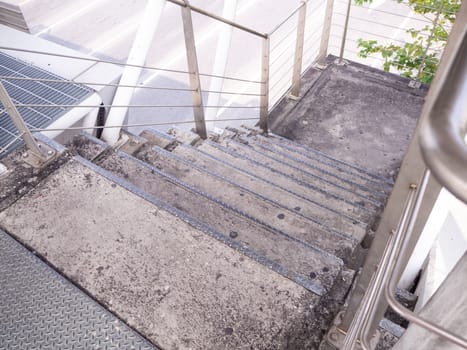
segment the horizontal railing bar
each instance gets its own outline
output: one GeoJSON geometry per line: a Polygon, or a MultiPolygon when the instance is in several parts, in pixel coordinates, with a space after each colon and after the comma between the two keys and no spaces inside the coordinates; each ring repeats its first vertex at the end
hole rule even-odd
{"type": "Polygon", "coordinates": [[[226,94],[232,95],[247,96],[254,96],[258,97],[263,96],[265,95],[258,93],[245,93],[237,92],[221,91],[205,90],[201,90],[201,92],[207,93],[226,94]]]}
{"type": "Polygon", "coordinates": [[[89,82],[69,80],[58,80],[52,79],[32,78],[28,77],[8,76],[0,76],[0,79],[5,80],[11,80],[32,81],[49,83],[66,84],[77,84],[93,86],[104,86],[117,87],[140,88],[146,89],[165,90],[188,91],[190,92],[194,90],[185,88],[156,87],[152,86],[140,85],[126,85],[115,83],[109,83],[89,82]]]}
{"type": "Polygon", "coordinates": [[[275,82],[277,83],[272,84],[270,90],[271,91],[273,91],[278,86],[279,86],[282,81],[284,81],[285,77],[289,74],[291,75],[290,78],[290,79],[285,80],[285,84],[284,82],[281,86],[281,87],[285,87],[283,86],[289,84],[291,85],[292,83],[292,71],[290,70],[291,71],[287,71],[280,79],[275,82]]]}
{"type": "Polygon", "coordinates": [[[297,13],[301,8],[307,4],[309,0],[304,0],[306,1],[302,1],[302,3],[295,9],[283,20],[278,24],[268,33],[270,37],[273,33],[274,33],[285,23],[297,13]]]}
{"type": "MultiPolygon", "coordinates": [[[[52,83],[63,84],[79,84],[93,86],[101,86],[120,87],[139,88],[144,89],[165,90],[184,91],[191,92],[194,90],[187,88],[158,87],[143,85],[124,85],[116,83],[85,82],[81,81],[69,80],[56,80],[52,79],[32,78],[28,77],[8,76],[0,76],[0,80],[15,80],[32,81],[52,83]]],[[[231,92],[225,91],[220,91],[202,90],[200,91],[210,93],[231,94],[235,95],[256,96],[261,96],[260,94],[248,93],[231,92]]]]}
{"type": "MultiPolygon", "coordinates": [[[[283,36],[279,42],[275,43],[276,44],[272,47],[270,51],[272,52],[273,51],[278,47],[279,47],[282,42],[289,38],[290,35],[297,30],[297,27],[295,25],[287,34],[283,36]]],[[[308,9],[307,12],[308,14],[306,18],[308,19],[312,15],[315,10],[323,6],[325,4],[323,3],[313,9],[308,9]]],[[[307,28],[314,23],[310,24],[310,21],[307,21],[306,24],[306,28],[307,28]]],[[[318,28],[321,27],[322,23],[321,24],[318,28]]],[[[293,41],[293,44],[295,44],[295,41],[293,41]]],[[[273,38],[273,36],[270,37],[273,38]]]]}
{"type": "MultiPolygon", "coordinates": [[[[101,107],[110,108],[193,108],[193,105],[103,105],[95,105],[63,104],[59,105],[49,104],[15,104],[16,107],[46,108],[97,108],[101,107]]],[[[260,108],[259,106],[203,106],[203,108],[222,108],[239,109],[243,109],[260,108]]]]}
{"type": "MultiPolygon", "coordinates": [[[[87,126],[79,127],[57,128],[37,128],[29,130],[32,132],[38,132],[51,131],[49,132],[58,131],[65,131],[69,130],[71,131],[104,129],[109,128],[124,128],[135,127],[156,126],[167,125],[190,124],[196,123],[192,120],[190,121],[177,121],[165,122],[143,123],[129,124],[101,126],[87,126]]],[[[254,120],[258,120],[258,117],[249,117],[247,118],[236,118],[214,119],[206,120],[206,122],[231,121],[254,120]]]]}
{"type": "Polygon", "coordinates": [[[296,32],[297,28],[295,27],[294,27],[276,43],[275,43],[270,50],[271,53],[279,47],[283,42],[287,40],[287,39],[292,40],[292,43],[295,43],[294,38],[290,38],[290,35],[295,32],[296,32]]]}
{"type": "MultiPolygon", "coordinates": [[[[373,53],[368,56],[369,57],[385,62],[384,58],[376,56],[374,56],[375,54],[373,53]]],[[[359,53],[360,52],[349,49],[345,49],[346,52],[349,52],[354,54],[359,55],[359,53]]],[[[437,63],[437,62],[429,58],[425,59],[426,62],[437,63]]],[[[335,45],[330,45],[330,47],[336,48],[338,49],[339,47],[335,45]]],[[[347,40],[356,42],[356,41],[351,39],[347,39],[347,40]]],[[[336,35],[331,35],[331,36],[335,37],[339,37],[336,35]]],[[[421,71],[423,71],[425,72],[426,67],[425,69],[421,71]]],[[[423,57],[419,57],[420,59],[423,57]]]]}
{"type": "MultiPolygon", "coordinates": [[[[402,43],[407,43],[407,42],[402,40],[396,39],[382,35],[373,33],[359,29],[352,27],[351,28],[349,25],[348,30],[351,30],[374,36],[402,43]]],[[[339,24],[333,24],[333,26],[344,28],[344,26],[339,24]]]]}
{"type": "MultiPolygon", "coordinates": [[[[407,16],[406,15],[398,14],[388,11],[374,8],[370,9],[375,12],[378,12],[396,16],[398,17],[407,18],[407,16]]],[[[432,22],[428,20],[424,19],[416,18],[412,18],[409,20],[414,20],[423,22],[431,24],[432,22]]],[[[354,7],[362,9],[369,9],[369,7],[366,7],[358,5],[352,4],[354,7]]],[[[335,1],[347,5],[347,1],[337,0],[335,1]]]]}
{"type": "MultiPolygon", "coordinates": [[[[379,25],[390,28],[397,29],[397,30],[401,29],[399,26],[387,24],[385,23],[371,20],[357,16],[351,15],[350,18],[351,19],[359,20],[362,21],[379,25]]],[[[333,14],[335,15],[346,16],[346,14],[335,11],[333,14]]],[[[424,33],[420,33],[420,34],[425,36],[429,36],[429,34],[424,33]]],[[[411,28],[402,28],[407,31],[411,28]]]]}
{"type": "MultiPolygon", "coordinates": [[[[0,50],[14,51],[25,52],[35,54],[58,57],[87,61],[99,63],[110,64],[121,66],[140,68],[148,70],[154,70],[182,74],[190,74],[189,72],[185,71],[170,69],[147,66],[143,65],[139,65],[124,63],[116,61],[87,57],[83,57],[63,54],[46,52],[34,50],[19,48],[0,46],[0,50]]],[[[219,78],[230,80],[260,84],[264,84],[264,82],[226,76],[220,76],[209,74],[203,73],[199,73],[199,75],[203,76],[219,78]]]]}
{"type": "MultiPolygon", "coordinates": [[[[440,9],[439,6],[437,7],[428,6],[426,5],[417,4],[413,7],[425,8],[423,9],[435,10],[437,13],[440,9]]],[[[456,12],[447,10],[448,9],[443,9],[442,13],[443,12],[449,14],[456,14],[456,12]]],[[[401,1],[400,3],[405,5],[407,6],[411,6],[409,3],[401,1]]]]}
{"type": "Polygon", "coordinates": [[[166,0],[172,3],[182,7],[188,7],[193,11],[216,20],[224,23],[241,30],[262,38],[267,38],[269,34],[265,33],[261,33],[255,30],[242,25],[212,13],[207,11],[203,9],[192,5],[180,0],[166,0]]]}
{"type": "Polygon", "coordinates": [[[20,133],[19,135],[15,135],[14,139],[11,141],[6,145],[1,148],[0,153],[2,153],[4,152],[16,142],[20,139],[21,139],[24,134],[25,133],[20,133]]]}
{"type": "Polygon", "coordinates": [[[295,42],[292,41],[292,42],[288,44],[284,50],[271,61],[270,66],[271,67],[275,65],[284,54],[288,52],[294,55],[294,51],[290,52],[290,48],[294,45],[295,45],[295,42]]]}

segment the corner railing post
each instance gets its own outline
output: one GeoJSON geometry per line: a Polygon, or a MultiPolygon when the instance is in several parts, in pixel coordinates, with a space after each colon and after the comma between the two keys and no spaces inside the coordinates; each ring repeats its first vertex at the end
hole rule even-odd
{"type": "Polygon", "coordinates": [[[317,65],[324,67],[326,64],[326,60],[329,42],[331,28],[334,0],[327,0],[323,27],[321,37],[319,52],[317,61],[317,65]]]}
{"type": "Polygon", "coordinates": [[[303,1],[299,11],[298,18],[297,31],[295,52],[293,72],[292,81],[292,85],[290,95],[293,98],[297,98],[299,97],[302,66],[303,55],[304,41],[305,32],[306,16],[307,3],[303,1]]]}
{"type": "Polygon", "coordinates": [[[350,16],[351,6],[352,0],[348,0],[344,27],[342,36],[342,40],[340,50],[339,59],[339,63],[342,64],[343,60],[347,35],[349,22],[350,16]]]}
{"type": "Polygon", "coordinates": [[[207,137],[206,123],[204,113],[202,96],[197,57],[191,11],[190,7],[187,0],[185,0],[185,6],[181,7],[183,25],[185,42],[186,52],[189,74],[190,85],[192,92],[192,101],[196,132],[202,139],[206,139],[207,137]]]}
{"type": "Polygon", "coordinates": [[[262,44],[261,74],[260,109],[260,118],[259,125],[262,130],[266,133],[268,132],[268,124],[267,124],[269,105],[269,77],[270,45],[270,40],[269,35],[263,39],[262,44]]]}
{"type": "Polygon", "coordinates": [[[42,147],[42,144],[36,140],[30,131],[26,124],[24,120],[18,111],[2,82],[0,80],[0,100],[4,107],[7,113],[10,117],[15,125],[29,150],[34,156],[35,160],[33,165],[39,166],[45,163],[53,157],[56,152],[47,147],[42,147]]]}

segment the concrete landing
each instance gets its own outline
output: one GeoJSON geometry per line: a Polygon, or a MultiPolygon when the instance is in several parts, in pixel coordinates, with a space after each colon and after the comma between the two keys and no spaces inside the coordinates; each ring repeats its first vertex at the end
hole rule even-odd
{"type": "Polygon", "coordinates": [[[422,108],[427,90],[426,86],[416,89],[408,87],[409,80],[398,76],[355,63],[340,65],[334,64],[335,57],[330,56],[328,60],[330,64],[320,73],[317,69],[312,69],[304,75],[304,86],[301,92],[301,98],[297,101],[283,99],[270,115],[270,129],[275,133],[328,154],[336,158],[356,165],[384,176],[394,176],[397,172],[422,108]]]}
{"type": "Polygon", "coordinates": [[[115,183],[108,174],[76,157],[63,165],[31,191],[0,213],[1,226],[46,258],[49,262],[162,349],[311,349],[317,340],[312,334],[312,329],[320,319],[315,313],[319,300],[318,296],[223,244],[209,235],[209,229],[150,201],[132,192],[137,190],[123,182],[115,183]]]}

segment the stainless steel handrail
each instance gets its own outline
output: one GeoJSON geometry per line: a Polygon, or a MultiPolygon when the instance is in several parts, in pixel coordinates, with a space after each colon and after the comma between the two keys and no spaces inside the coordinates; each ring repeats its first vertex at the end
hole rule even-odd
{"type": "Polygon", "coordinates": [[[369,288],[369,293],[365,293],[361,306],[354,318],[343,343],[342,350],[352,350],[359,337],[361,343],[365,350],[369,348],[369,342],[367,341],[370,323],[374,319],[375,307],[381,295],[381,290],[376,287],[382,284],[387,277],[388,271],[388,265],[392,258],[394,241],[407,226],[410,216],[411,209],[413,207],[416,196],[416,186],[411,186],[404,208],[403,214],[396,231],[393,231],[385,247],[380,263],[373,276],[369,288]],[[359,333],[361,329],[361,334],[359,333]]]}
{"type": "Polygon", "coordinates": [[[467,26],[466,26],[459,46],[459,50],[446,76],[444,87],[437,97],[425,123],[421,127],[420,142],[423,158],[437,180],[459,199],[467,203],[467,146],[464,139],[467,127],[467,26]]]}
{"type": "Polygon", "coordinates": [[[259,32],[255,30],[239,24],[235,22],[229,20],[198,7],[192,5],[187,2],[189,1],[175,0],[166,0],[169,2],[177,5],[183,7],[189,7],[192,11],[206,16],[229,25],[236,28],[254,35],[263,38],[268,38],[268,34],[259,32]]]}
{"type": "MultiPolygon", "coordinates": [[[[398,313],[409,321],[434,333],[445,339],[458,345],[467,350],[467,340],[440,326],[432,322],[421,317],[398,302],[394,294],[398,282],[398,278],[405,267],[402,263],[401,257],[405,254],[408,249],[409,239],[413,230],[419,208],[423,199],[423,196],[429,176],[429,171],[426,171],[422,181],[417,195],[417,199],[406,230],[403,231],[395,238],[394,253],[390,262],[388,273],[389,277],[389,281],[384,284],[384,294],[390,306],[398,313]]],[[[361,338],[366,340],[366,337],[361,338]]]]}

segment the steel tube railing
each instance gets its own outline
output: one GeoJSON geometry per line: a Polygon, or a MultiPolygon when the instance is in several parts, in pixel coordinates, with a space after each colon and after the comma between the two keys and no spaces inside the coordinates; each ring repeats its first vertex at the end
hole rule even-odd
{"type": "Polygon", "coordinates": [[[452,64],[445,80],[446,84],[439,94],[422,128],[420,141],[422,154],[426,163],[430,168],[435,178],[460,200],[467,202],[467,146],[464,139],[466,134],[467,124],[467,33],[465,33],[460,43],[457,55],[452,64]]]}
{"type": "Polygon", "coordinates": [[[193,11],[216,20],[232,26],[236,28],[262,38],[267,38],[269,34],[262,33],[224,18],[209,12],[201,8],[192,5],[187,2],[189,1],[175,0],[167,0],[167,1],[180,6],[189,8],[193,11]]]}
{"type": "MultiPolygon", "coordinates": [[[[188,74],[190,73],[186,71],[172,69],[162,68],[144,65],[138,65],[125,63],[112,60],[108,60],[95,58],[78,56],[56,53],[47,52],[20,48],[0,46],[0,50],[13,51],[23,52],[42,55],[64,58],[80,60],[98,63],[112,64],[118,66],[125,66],[138,68],[142,68],[146,70],[154,70],[167,72],[171,73],[188,74]]],[[[262,84],[262,82],[257,80],[253,80],[234,77],[226,76],[219,76],[211,74],[205,73],[198,73],[202,76],[207,77],[222,78],[228,80],[251,83],[258,84],[262,84]]]]}
{"type": "Polygon", "coordinates": [[[394,292],[397,286],[398,278],[405,267],[401,262],[401,257],[408,251],[408,244],[423,197],[423,195],[429,176],[429,171],[426,171],[420,187],[411,217],[406,230],[401,232],[395,237],[394,251],[389,267],[388,275],[390,276],[388,281],[384,285],[384,294],[390,306],[398,313],[409,321],[414,323],[467,350],[467,340],[441,327],[430,321],[423,318],[405,307],[397,301],[394,292]]]}

